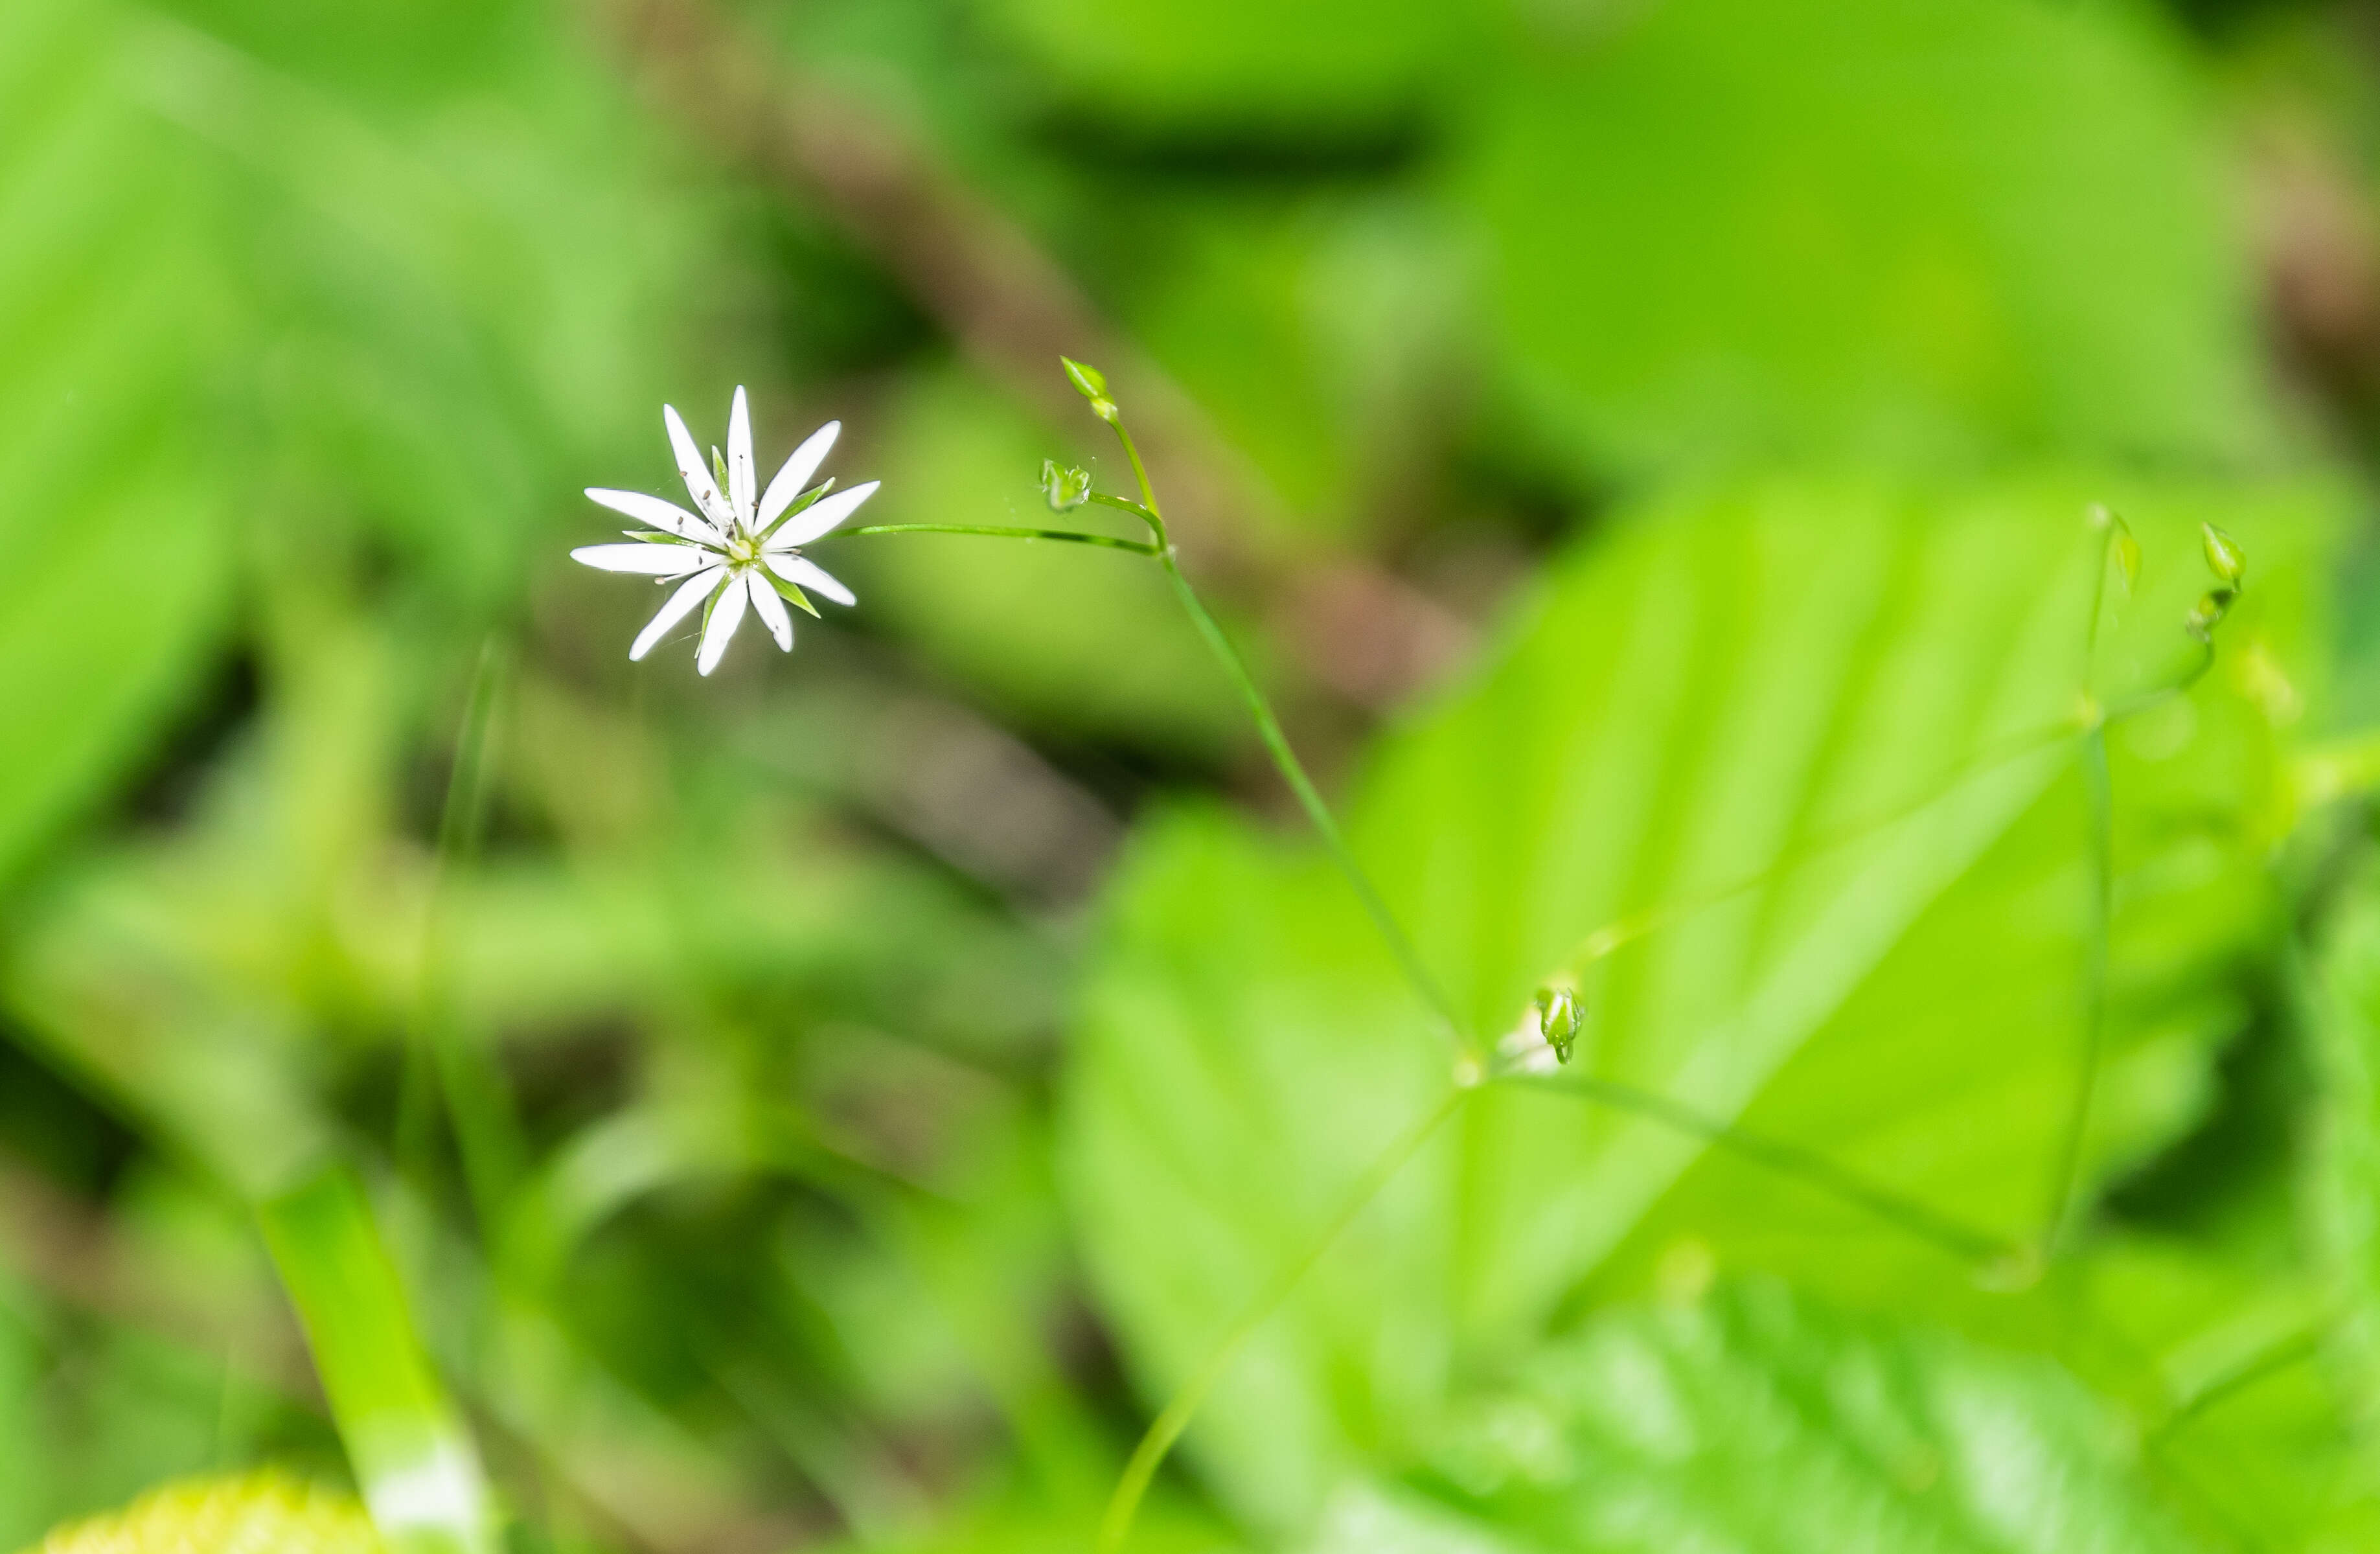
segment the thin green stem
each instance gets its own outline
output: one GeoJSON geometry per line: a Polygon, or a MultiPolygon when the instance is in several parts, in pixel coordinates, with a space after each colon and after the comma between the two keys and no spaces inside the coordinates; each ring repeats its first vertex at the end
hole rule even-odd
{"type": "Polygon", "coordinates": [[[2209,640],[2197,643],[2192,650],[2189,663],[2169,680],[2148,687],[2109,704],[2104,712],[2103,722],[2111,726],[2186,694],[2211,670],[2215,658],[2214,644],[2209,640]]]}
{"type": "MultiPolygon", "coordinates": [[[[2106,739],[2107,717],[2097,707],[2095,691],[2096,641],[2107,574],[2118,533],[2111,521],[2101,543],[2083,642],[2081,673],[2084,705],[2094,713],[2081,738],[2080,759],[2086,796],[2088,890],[2082,995],[2082,1038],[2075,1089],[2056,1161],[2043,1237],[2044,1251],[2054,1250],[2071,1228],[2081,1195],[2084,1146],[2103,1059],[2108,1015],[2108,982],[2113,893],[2112,790],[2106,739]]],[[[2185,686],[2204,672],[2203,666],[2180,681],[2185,686]]]]}
{"type": "Polygon", "coordinates": [[[1423,961],[1415,946],[1356,859],[1330,808],[1296,755],[1269,701],[1229,639],[1180,568],[1157,499],[1134,440],[1120,420],[1111,424],[1131,463],[1142,494],[1142,515],[1157,538],[1156,556],[1182,605],[1239,693],[1274,766],[1292,791],[1335,864],[1358,898],[1409,983],[1441,1024],[1444,1035],[1460,1050],[1469,1051],[1473,1044],[1452,1002],[1423,961]]]}
{"type": "Polygon", "coordinates": [[[2110,517],[2102,537],[2093,584],[2091,601],[2084,625],[2082,658],[2082,689],[2086,698],[2093,695],[2092,682],[2100,622],[2104,609],[2107,576],[2117,538],[2116,520],[2110,517]]]}
{"type": "Polygon", "coordinates": [[[2088,888],[2083,987],[2083,1034],[2075,1089],[2057,1161],[2044,1237],[2045,1248],[2053,1248],[2072,1230],[2082,1196],[2084,1147],[2103,1060],[2107,1036],[2113,883],[2112,836],[2112,795],[2104,723],[2096,723],[2082,735],[2081,759],[2088,813],[2088,888]]]}
{"type": "MultiPolygon", "coordinates": [[[[1709,1116],[1681,1101],[1616,1081],[1510,1074],[1489,1083],[1511,1084],[1623,1111],[1741,1156],[1862,1210],[1921,1242],[1980,1267],[2020,1256],[2016,1244],[1858,1175],[1813,1150],[1755,1134],[1709,1116]]],[[[1112,1495],[1099,1535],[1099,1554],[1117,1554],[1157,1470],[1249,1337],[1283,1304],[1325,1253],[1472,1090],[1460,1087],[1378,1157],[1346,1200],[1300,1257],[1280,1269],[1143,1435],[1112,1495]]]]}
{"type": "Polygon", "coordinates": [[[1278,1270],[1144,1434],[1120,1478],[1102,1518],[1097,1545],[1099,1554],[1118,1554],[1157,1469],[1246,1341],[1287,1300],[1306,1274],[1429,1137],[1451,1116],[1473,1091],[1459,1087],[1390,1145],[1366,1171],[1302,1257],[1278,1270]]]}
{"type": "Polygon", "coordinates": [[[2233,1369],[2213,1380],[2184,1400],[2148,1431],[2145,1442],[2154,1449],[2201,1414],[2263,1380],[2320,1354],[2328,1336],[2325,1322],[2279,1340],[2233,1369]]]}
{"type": "Polygon", "coordinates": [[[886,534],[933,533],[1070,542],[1124,551],[1153,558],[1160,555],[1159,547],[1143,541],[1087,532],[1024,528],[928,524],[897,524],[871,526],[840,531],[834,538],[847,538],[886,534]]]}
{"type": "Polygon", "coordinates": [[[447,979],[446,906],[455,878],[476,856],[492,783],[492,731],[508,662],[501,641],[492,636],[482,648],[449,771],[425,917],[417,998],[399,1100],[397,1154],[422,1182],[428,1180],[432,1083],[454,1131],[468,1191],[483,1232],[493,1233],[506,1198],[527,1154],[500,1071],[463,1039],[447,979]]]}
{"type": "Polygon", "coordinates": [[[1515,1075],[1500,1081],[1620,1110],[1730,1151],[1866,1212],[1911,1236],[1964,1260],[1983,1264],[2008,1258],[2022,1250],[2008,1239],[1969,1224],[1873,1182],[1809,1148],[1761,1135],[1712,1117],[1670,1097],[1609,1079],[1544,1075],[1515,1075]]]}
{"type": "Polygon", "coordinates": [[[1768,864],[1714,887],[1614,919],[1585,935],[1560,965],[1576,971],[1627,944],[1755,890],[1789,869],[1871,837],[1916,817],[1970,781],[2067,739],[2076,732],[2072,720],[2067,720],[1998,742],[1957,768],[1937,786],[1904,804],[1821,833],[1788,850],[1768,864]]]}
{"type": "Polygon", "coordinates": [[[1088,494],[1088,501],[1128,513],[1154,525],[1158,522],[1154,517],[1150,509],[1139,502],[1094,491],[1088,494]]]}

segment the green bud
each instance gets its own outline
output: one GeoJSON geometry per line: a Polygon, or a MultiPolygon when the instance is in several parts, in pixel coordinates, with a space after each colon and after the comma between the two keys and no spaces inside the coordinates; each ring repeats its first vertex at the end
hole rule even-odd
{"type": "Polygon", "coordinates": [[[2113,530],[2107,546],[2117,565],[2125,591],[2130,594],[2137,584],[2142,554],[2138,542],[2120,516],[2103,504],[2094,504],[2088,510],[2088,521],[2093,528],[2103,531],[2113,530]]]}
{"type": "Polygon", "coordinates": [[[1087,471],[1078,467],[1061,468],[1052,459],[1044,458],[1040,478],[1040,486],[1051,509],[1063,512],[1082,506],[1090,499],[1093,479],[1087,471]]]}
{"type": "Polygon", "coordinates": [[[1549,987],[1539,989],[1534,1001],[1537,1014],[1540,1034],[1554,1051],[1558,1062],[1566,1064],[1571,1061],[1576,1038],[1583,1025],[1583,1012],[1572,990],[1565,987],[1549,987]]]}
{"type": "Polygon", "coordinates": [[[2236,540],[2224,530],[2210,523],[2202,523],[2203,546],[2208,567],[2228,589],[2235,591],[2242,585],[2245,567],[2244,552],[2236,540]]]}
{"type": "Polygon", "coordinates": [[[1105,375],[1098,369],[1062,356],[1061,360],[1067,377],[1079,393],[1088,401],[1095,414],[1103,420],[1114,424],[1120,418],[1120,408],[1110,395],[1105,375]]]}

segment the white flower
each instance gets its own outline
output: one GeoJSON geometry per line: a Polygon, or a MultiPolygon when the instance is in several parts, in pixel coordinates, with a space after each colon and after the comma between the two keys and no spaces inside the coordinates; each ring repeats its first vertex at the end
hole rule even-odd
{"type": "Polygon", "coordinates": [[[748,607],[757,612],[783,650],[790,651],[795,635],[786,601],[816,615],[804,589],[847,606],[856,602],[849,589],[800,554],[800,547],[823,536],[846,520],[879,488],[876,480],[829,494],[832,480],[805,491],[840,431],[838,421],[821,427],[797,447],[765,491],[758,495],[746,390],[739,386],[734,394],[726,458],[712,450],[713,467],[707,467],[677,411],[664,405],[664,420],[679,470],[700,516],[658,497],[629,492],[589,488],[589,498],[650,527],[626,531],[633,541],[577,548],[572,558],[600,569],[649,576],[662,581],[685,578],[634,642],[629,656],[638,661],[698,606],[707,604],[697,666],[705,676],[714,670],[748,607]],[[713,468],[722,474],[728,490],[722,495],[713,468]]]}

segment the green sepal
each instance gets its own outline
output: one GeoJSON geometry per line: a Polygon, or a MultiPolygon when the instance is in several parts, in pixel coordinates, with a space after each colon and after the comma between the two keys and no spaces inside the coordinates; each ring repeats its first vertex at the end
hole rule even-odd
{"type": "Polygon", "coordinates": [[[759,570],[781,597],[815,618],[823,618],[801,589],[777,577],[763,565],[759,570]]]}
{"type": "Polygon", "coordinates": [[[835,479],[830,476],[824,481],[795,498],[781,515],[759,532],[758,538],[763,541],[793,517],[813,505],[832,491],[835,484],[835,479]]]}
{"type": "Polygon", "coordinates": [[[642,542],[682,546],[687,548],[702,548],[691,540],[664,531],[649,529],[622,531],[626,538],[642,542]]]}
{"type": "Polygon", "coordinates": [[[722,494],[729,492],[732,488],[727,467],[718,447],[714,444],[710,450],[711,463],[717,486],[722,494]]]}
{"type": "Polygon", "coordinates": [[[1092,493],[1092,476],[1081,467],[1062,467],[1052,459],[1045,458],[1042,463],[1040,485],[1050,509],[1058,511],[1066,511],[1082,506],[1089,501],[1092,493]]]}
{"type": "Polygon", "coordinates": [[[1583,1024],[1583,1012],[1574,991],[1566,986],[1541,988],[1534,1001],[1541,1037],[1554,1051],[1558,1062],[1565,1065],[1571,1061],[1575,1041],[1583,1024]]]}

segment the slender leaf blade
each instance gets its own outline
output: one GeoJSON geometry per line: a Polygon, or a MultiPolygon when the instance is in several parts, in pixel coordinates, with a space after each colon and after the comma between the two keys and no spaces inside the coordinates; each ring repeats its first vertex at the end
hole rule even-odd
{"type": "Polygon", "coordinates": [[[259,1214],[276,1266],[295,1305],[373,1520],[397,1554],[492,1554],[495,1547],[487,1492],[476,1451],[421,1345],[402,1282],[382,1240],[361,1185],[350,1172],[334,1168],[263,1204],[259,1214]]]}

